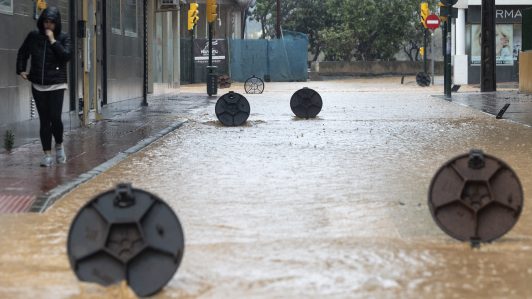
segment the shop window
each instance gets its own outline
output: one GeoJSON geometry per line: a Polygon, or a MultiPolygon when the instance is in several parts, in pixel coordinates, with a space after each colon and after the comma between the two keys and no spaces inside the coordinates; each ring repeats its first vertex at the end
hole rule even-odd
{"type": "Polygon", "coordinates": [[[13,14],[13,0],[0,0],[0,13],[13,14]]]}
{"type": "MultiPolygon", "coordinates": [[[[514,42],[514,26],[510,24],[496,24],[496,61],[497,65],[513,65],[515,54],[514,50],[517,46],[514,42]]],[[[471,61],[472,65],[480,65],[481,59],[481,25],[475,24],[471,26],[471,61]]]]}
{"type": "Polygon", "coordinates": [[[123,0],[124,4],[124,32],[126,36],[135,37],[137,37],[137,0],[123,0]]]}
{"type": "Polygon", "coordinates": [[[112,33],[115,34],[122,34],[121,17],[121,1],[119,0],[112,0],[111,3],[111,25],[112,33]]]}

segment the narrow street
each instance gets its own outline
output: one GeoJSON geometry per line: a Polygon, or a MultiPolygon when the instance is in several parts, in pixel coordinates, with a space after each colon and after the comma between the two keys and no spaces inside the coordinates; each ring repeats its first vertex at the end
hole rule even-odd
{"type": "MultiPolygon", "coordinates": [[[[79,282],[70,267],[66,253],[66,240],[70,224],[80,207],[94,196],[124,181],[158,195],[173,208],[182,223],[185,235],[185,254],[177,274],[156,298],[509,298],[532,298],[532,203],[532,130],[530,126],[507,120],[496,120],[494,116],[431,95],[441,94],[441,86],[423,89],[411,82],[403,86],[397,78],[376,78],[297,83],[267,83],[264,95],[245,95],[240,84],[230,90],[244,94],[251,103],[251,115],[246,125],[239,127],[222,127],[214,113],[215,97],[208,106],[177,117],[188,120],[184,125],[62,197],[43,214],[0,215],[0,298],[135,298],[125,285],[107,288],[79,282]],[[475,147],[508,163],[520,178],[525,194],[525,204],[519,221],[510,233],[493,243],[474,249],[467,243],[461,243],[444,234],[433,221],[427,203],[428,187],[438,168],[453,157],[467,153],[475,147]],[[304,120],[293,117],[289,103],[291,95],[301,87],[313,88],[321,94],[325,106],[316,120],[304,120]]],[[[183,87],[182,92],[203,98],[204,86],[183,87]]],[[[219,90],[219,96],[229,90],[219,90]]]]}

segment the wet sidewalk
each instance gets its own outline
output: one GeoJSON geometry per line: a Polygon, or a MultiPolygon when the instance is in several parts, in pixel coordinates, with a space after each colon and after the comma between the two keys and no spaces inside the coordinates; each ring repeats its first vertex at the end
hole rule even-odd
{"type": "MultiPolygon", "coordinates": [[[[54,164],[51,168],[40,167],[39,162],[43,154],[38,135],[38,123],[31,121],[19,124],[20,128],[15,128],[15,132],[24,132],[20,138],[24,144],[16,146],[10,154],[4,150],[0,151],[0,213],[40,212],[47,208],[54,200],[81,183],[86,181],[157,139],[183,124],[188,114],[193,113],[195,109],[208,105],[209,99],[201,94],[179,94],[174,94],[150,99],[148,107],[140,107],[139,103],[130,102],[113,106],[103,111],[103,120],[84,128],[70,129],[65,132],[65,149],[68,159],[65,165],[54,164]]],[[[64,119],[65,127],[69,126],[68,120],[64,119]]]]}
{"type": "Polygon", "coordinates": [[[532,94],[521,94],[515,90],[503,90],[503,91],[484,93],[476,92],[454,93],[451,101],[460,104],[471,107],[492,115],[497,116],[501,110],[506,104],[511,104],[502,116],[503,119],[507,119],[513,121],[530,126],[532,126],[532,94]]]}

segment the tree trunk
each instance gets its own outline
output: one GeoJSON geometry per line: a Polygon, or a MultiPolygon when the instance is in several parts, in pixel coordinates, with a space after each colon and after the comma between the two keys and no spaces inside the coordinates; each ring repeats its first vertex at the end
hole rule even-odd
{"type": "Polygon", "coordinates": [[[404,47],[403,45],[403,50],[405,53],[409,58],[412,63],[414,60],[412,56],[412,47],[408,52],[405,45],[404,47]]]}
{"type": "Polygon", "coordinates": [[[261,18],[261,22],[262,36],[261,38],[264,39],[266,38],[266,18],[261,18]]]}
{"type": "Polygon", "coordinates": [[[314,55],[313,62],[316,62],[318,59],[321,52],[320,48],[318,46],[314,55]]]}

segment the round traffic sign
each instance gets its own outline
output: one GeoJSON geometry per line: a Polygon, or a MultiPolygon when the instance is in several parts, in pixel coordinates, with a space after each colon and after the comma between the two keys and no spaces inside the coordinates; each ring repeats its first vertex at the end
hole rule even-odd
{"type": "Polygon", "coordinates": [[[434,30],[438,28],[440,25],[440,21],[439,17],[435,14],[431,14],[426,18],[425,23],[428,29],[434,30]]]}

